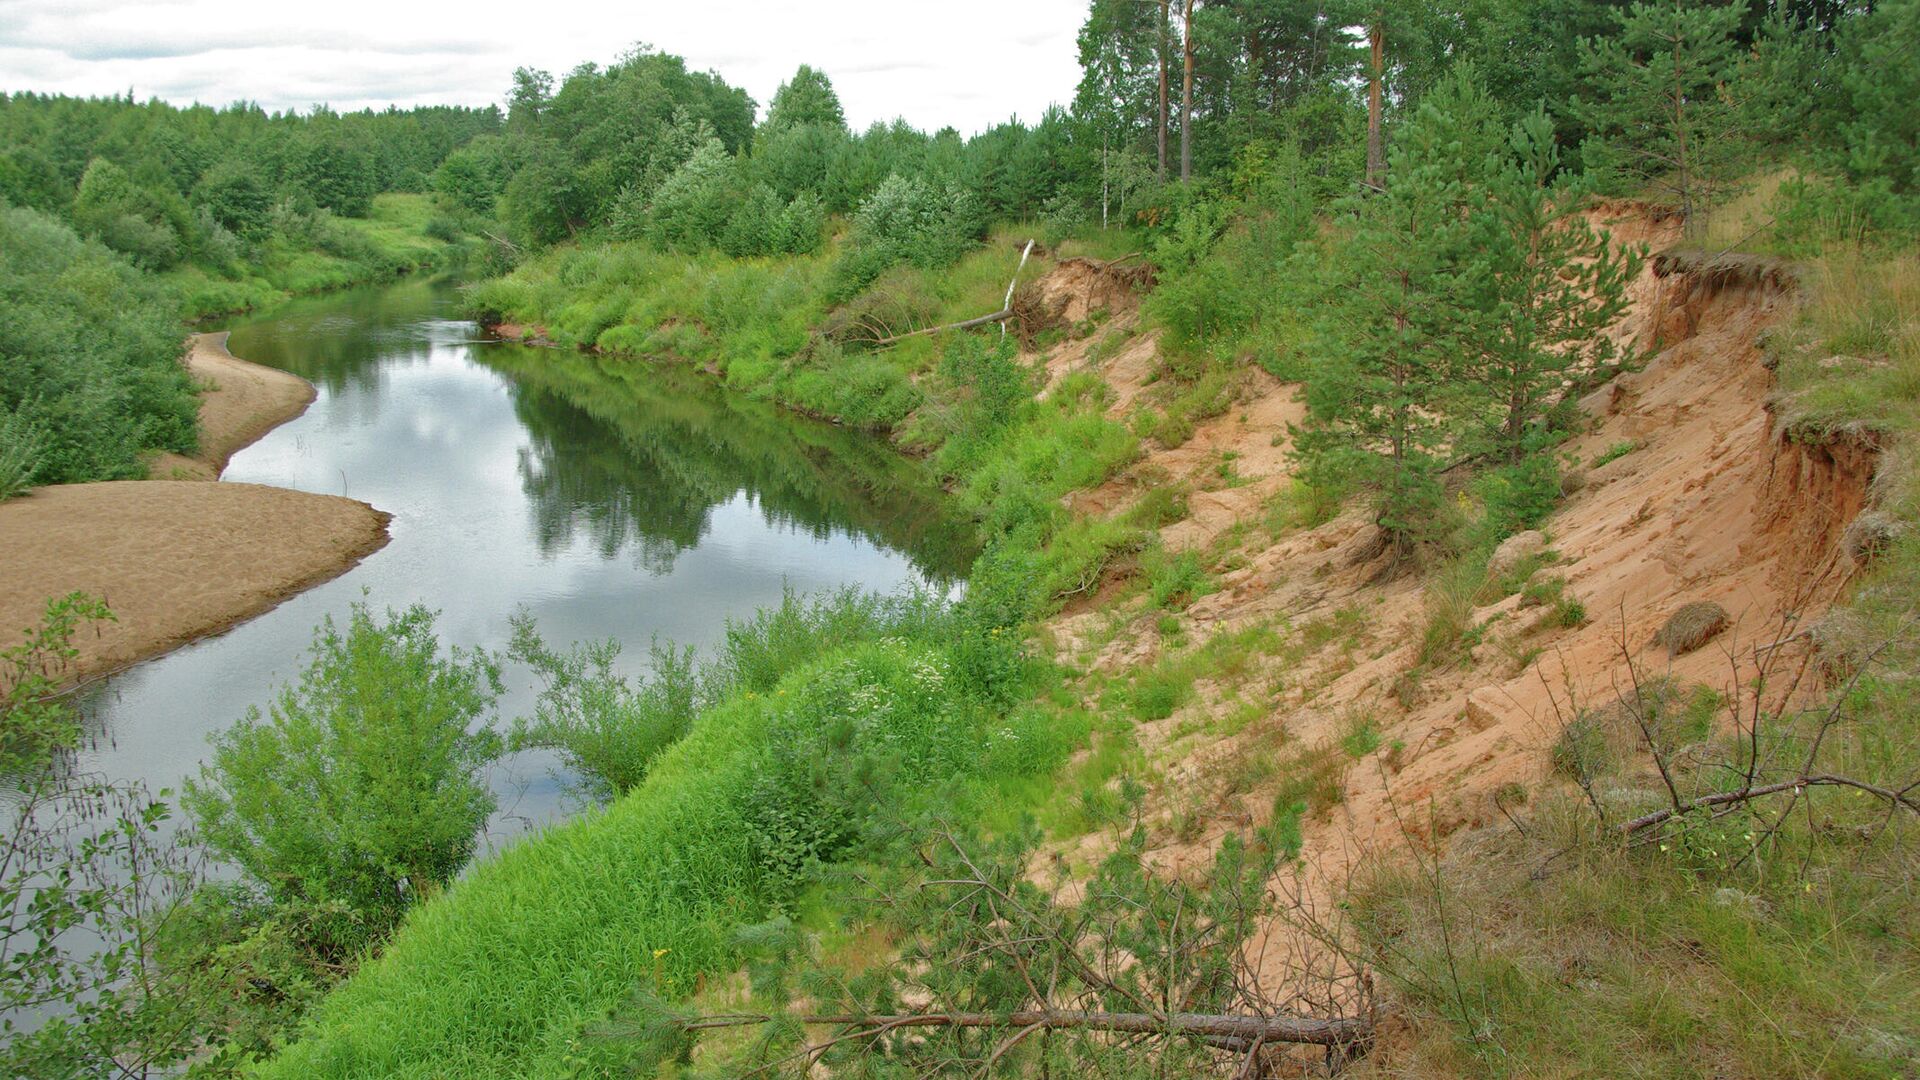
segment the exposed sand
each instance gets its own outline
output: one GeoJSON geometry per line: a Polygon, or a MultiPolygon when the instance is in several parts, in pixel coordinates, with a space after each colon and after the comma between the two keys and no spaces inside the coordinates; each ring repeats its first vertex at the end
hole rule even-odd
{"type": "MultiPolygon", "coordinates": [[[[1276,885],[1324,914],[1353,869],[1413,847],[1436,851],[1455,833],[1501,821],[1494,793],[1554,784],[1547,758],[1563,714],[1616,701],[1636,676],[1709,686],[1738,701],[1765,667],[1775,688],[1789,684],[1807,652],[1798,633],[1820,617],[1854,571],[1840,536],[1865,503],[1875,463],[1872,448],[1841,440],[1813,446],[1782,438],[1768,404],[1774,386],[1759,340],[1795,303],[1792,287],[1770,274],[1719,274],[1649,267],[1630,285],[1634,307],[1612,332],[1655,353],[1642,371],[1618,377],[1581,400],[1593,429],[1568,445],[1580,465],[1575,490],[1544,527],[1560,562],[1550,570],[1587,609],[1584,624],[1563,627],[1511,595],[1472,610],[1485,635],[1466,660],[1410,682],[1427,618],[1427,580],[1419,574],[1385,575],[1376,533],[1358,508],[1321,527],[1271,535],[1261,521],[1265,500],[1287,484],[1287,424],[1301,415],[1294,388],[1250,375],[1229,411],[1204,422],[1179,449],[1152,449],[1120,478],[1068,500],[1081,513],[1112,514],[1158,484],[1191,484],[1188,517],[1161,530],[1167,547],[1211,553],[1220,590],[1195,601],[1179,619],[1192,639],[1263,623],[1295,646],[1220,685],[1202,685],[1194,702],[1133,732],[1158,771],[1145,810],[1166,820],[1151,862],[1176,873],[1205,866],[1223,835],[1267,818],[1273,801],[1271,782],[1245,785],[1239,764],[1263,752],[1282,763],[1330,746],[1348,763],[1341,738],[1363,720],[1379,732],[1379,750],[1342,767],[1340,805],[1304,823],[1303,857],[1276,885]],[[1730,612],[1734,627],[1697,652],[1672,657],[1652,639],[1671,612],[1695,600],[1713,600],[1730,612]],[[1213,734],[1202,720],[1236,707],[1236,693],[1264,707],[1236,735],[1213,734]],[[1637,449],[1599,467],[1587,464],[1629,440],[1637,449]],[[1315,623],[1337,628],[1309,641],[1305,629],[1315,623]],[[1236,482],[1221,483],[1220,462],[1230,461],[1236,482]],[[1190,826],[1184,840],[1170,824],[1177,815],[1190,826]]],[[[1110,673],[1151,662],[1168,647],[1154,614],[1104,588],[1052,619],[1049,633],[1074,666],[1110,673]]],[[[1085,364],[1085,347],[1065,346],[1048,359],[1051,377],[1089,365],[1113,386],[1116,413],[1151,394],[1152,335],[1139,335],[1100,366],[1085,364]]],[[[1256,940],[1268,989],[1286,989],[1300,958],[1314,951],[1282,923],[1256,940]]],[[[1625,206],[1597,211],[1621,239],[1673,243],[1672,226],[1625,206]]],[[[1083,865],[1100,856],[1112,838],[1094,834],[1068,854],[1083,865]]]]}
{"type": "Polygon", "coordinates": [[[201,450],[194,458],[163,452],[150,468],[150,478],[171,480],[216,479],[232,455],[274,428],[302,414],[315,397],[313,385],[295,375],[234,358],[226,349],[227,332],[194,335],[189,339],[188,368],[197,379],[212,386],[200,396],[201,450]]]}
{"type": "Polygon", "coordinates": [[[187,361],[196,375],[216,385],[202,397],[203,450],[197,459],[165,454],[151,470],[156,480],[49,486],[0,505],[0,644],[12,645],[24,630],[37,624],[48,599],[79,590],[104,598],[118,620],[86,629],[75,642],[82,654],[66,674],[73,679],[111,671],[245,621],[304,589],[339,575],[386,542],[389,516],[359,501],[250,484],[210,483],[233,453],[305,410],[315,391],[303,379],[234,358],[224,350],[224,333],[194,336],[187,361]]]}

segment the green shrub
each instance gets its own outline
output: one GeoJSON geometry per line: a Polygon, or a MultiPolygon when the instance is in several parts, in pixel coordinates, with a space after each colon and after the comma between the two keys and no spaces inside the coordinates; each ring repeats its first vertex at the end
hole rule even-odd
{"type": "Polygon", "coordinates": [[[1191,551],[1171,554],[1160,548],[1152,548],[1143,561],[1150,605],[1159,610],[1182,610],[1195,599],[1213,591],[1215,587],[1199,554],[1191,551]]]}
{"type": "Polygon", "coordinates": [[[1597,468],[1607,464],[1639,449],[1641,445],[1638,440],[1629,439],[1618,441],[1612,444],[1603,452],[1595,456],[1591,463],[1592,467],[1597,468]]]}
{"type": "Polygon", "coordinates": [[[70,674],[69,666],[79,654],[71,639],[83,624],[116,618],[103,602],[82,592],[48,600],[40,624],[27,630],[21,643],[0,649],[0,777],[16,778],[40,772],[62,751],[73,749],[81,733],[77,714],[60,689],[70,674]]]}
{"type": "Polygon", "coordinates": [[[0,297],[10,314],[0,322],[0,456],[12,487],[141,477],[145,474],[144,452],[162,449],[191,454],[197,445],[198,398],[180,358],[179,296],[95,243],[84,242],[65,226],[31,211],[0,207],[0,297]]]}
{"type": "Polygon", "coordinates": [[[950,184],[943,187],[916,177],[908,178],[897,174],[888,175],[854,213],[848,247],[836,269],[837,295],[850,298],[891,266],[905,263],[924,268],[937,268],[954,262],[985,235],[986,218],[977,198],[964,188],[950,184]]]}
{"type": "Polygon", "coordinates": [[[306,922],[305,933],[315,953],[336,961],[385,939],[412,903],[441,890],[466,863],[494,803],[482,773],[500,752],[500,739],[484,724],[501,689],[496,662],[482,652],[441,655],[432,613],[417,605],[378,622],[365,604],[355,604],[344,632],[329,618],[315,633],[310,662],[297,683],[284,687],[264,717],[256,706],[239,724],[214,738],[213,758],[187,786],[183,803],[197,821],[200,840],[306,922]]]}
{"type": "Polygon", "coordinates": [[[529,666],[542,681],[534,719],[516,719],[507,744],[510,749],[554,748],[592,796],[601,800],[621,795],[638,785],[655,757],[687,732],[699,702],[691,650],[681,651],[655,641],[650,650],[653,673],[637,690],[612,670],[622,646],[615,640],[577,644],[565,653],[554,653],[539,636],[531,616],[524,611],[511,618],[512,634],[508,657],[529,666]]]}

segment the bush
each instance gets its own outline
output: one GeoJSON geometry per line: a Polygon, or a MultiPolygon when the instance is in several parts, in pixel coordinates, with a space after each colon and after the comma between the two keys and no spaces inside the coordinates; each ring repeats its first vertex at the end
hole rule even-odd
{"type": "Polygon", "coordinates": [[[187,787],[183,803],[197,821],[201,841],[304,920],[309,945],[322,957],[340,961],[384,940],[413,901],[441,890],[464,865],[495,802],[481,774],[500,752],[500,739],[485,723],[501,690],[497,663],[482,652],[441,655],[432,613],[417,605],[377,622],[366,604],[355,604],[343,633],[330,618],[316,631],[309,662],[298,683],[284,687],[264,717],[256,707],[235,727],[215,737],[213,759],[187,787]]]}
{"type": "Polygon", "coordinates": [[[76,713],[59,689],[78,653],[71,640],[82,624],[116,618],[103,602],[84,593],[76,592],[48,601],[40,625],[27,631],[21,643],[0,649],[0,777],[28,776],[43,769],[60,751],[72,749],[81,735],[76,713]]]}
{"type": "Polygon", "coordinates": [[[849,247],[836,270],[839,296],[848,298],[864,288],[888,268],[904,262],[923,268],[937,268],[952,263],[985,235],[986,219],[978,200],[968,191],[952,183],[941,188],[918,178],[904,178],[897,173],[888,176],[856,212],[853,219],[849,247]]]}
{"type": "Polygon", "coordinates": [[[639,784],[655,756],[686,734],[699,702],[691,652],[655,642],[650,649],[654,675],[636,690],[612,668],[622,649],[617,640],[578,644],[564,654],[552,651],[540,638],[531,616],[523,611],[510,619],[513,633],[508,658],[528,665],[543,682],[533,721],[516,720],[507,745],[514,751],[536,748],[557,750],[587,792],[600,801],[623,794],[639,784]]]}
{"type": "Polygon", "coordinates": [[[647,205],[645,221],[640,230],[649,244],[660,250],[695,252],[719,246],[739,203],[737,170],[733,159],[717,139],[708,139],[660,186],[647,205]]]}
{"type": "Polygon", "coordinates": [[[0,412],[0,502],[24,493],[32,487],[32,481],[39,467],[40,450],[38,436],[26,419],[9,412],[0,412]]]}
{"type": "Polygon", "coordinates": [[[145,451],[162,449],[191,454],[197,445],[198,402],[191,378],[180,361],[179,296],[100,245],[82,241],[71,229],[33,211],[0,208],[0,299],[9,315],[0,322],[0,465],[13,487],[143,477],[145,451]]]}

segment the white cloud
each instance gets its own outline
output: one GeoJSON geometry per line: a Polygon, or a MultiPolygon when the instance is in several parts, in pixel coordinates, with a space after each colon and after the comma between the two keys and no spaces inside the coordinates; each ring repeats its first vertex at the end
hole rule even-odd
{"type": "Polygon", "coordinates": [[[799,63],[808,63],[829,73],[856,128],[901,116],[927,130],[949,125],[970,133],[1017,114],[1031,122],[1049,104],[1069,101],[1077,76],[1073,38],[1084,13],[1084,0],[984,0],[962,5],[871,0],[806,6],[715,0],[702,4],[584,0],[433,2],[350,0],[299,6],[213,0],[131,3],[126,0],[0,0],[0,89],[89,95],[123,94],[220,105],[247,99],[270,109],[304,108],[320,101],[339,109],[422,104],[487,104],[502,100],[515,66],[544,68],[560,76],[582,62],[608,63],[639,41],[685,57],[695,69],[713,69],[763,104],[799,63]]]}

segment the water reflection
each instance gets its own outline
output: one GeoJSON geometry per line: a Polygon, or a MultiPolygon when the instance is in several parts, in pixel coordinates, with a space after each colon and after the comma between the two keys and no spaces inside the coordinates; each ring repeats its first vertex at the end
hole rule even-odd
{"type": "Polygon", "coordinates": [[[770,524],[825,541],[837,533],[861,533],[895,549],[912,551],[922,571],[944,583],[958,578],[971,556],[969,530],[939,512],[922,475],[872,439],[822,424],[798,422],[768,405],[722,391],[698,375],[676,367],[503,345],[480,354],[489,364],[513,375],[516,412],[532,439],[520,457],[520,475],[535,518],[536,539],[544,552],[564,548],[583,535],[607,559],[629,549],[654,573],[670,572],[675,556],[710,534],[714,510],[746,492],[770,524]]]}
{"type": "MultiPolygon", "coordinates": [[[[706,649],[728,621],[779,601],[783,588],[810,592],[850,585],[888,591],[916,582],[953,583],[967,562],[966,531],[941,518],[936,489],[877,441],[724,394],[679,368],[478,341],[450,285],[414,282],[309,300],[234,329],[228,345],[235,355],[302,374],[320,387],[312,409],[235,456],[225,478],[363,499],[393,516],[390,544],[348,573],[227,632],[121,673],[92,692],[86,707],[99,743],[80,766],[174,790],[207,754],[207,740],[298,674],[315,625],[365,596],[376,608],[420,602],[440,612],[439,633],[447,644],[503,650],[514,610],[528,608],[552,641],[613,637],[629,643],[624,669],[639,674],[654,635],[706,649]]],[[[491,781],[502,806],[488,830],[489,845],[568,810],[549,758],[527,756],[502,762],[491,781]]],[[[531,678],[509,669],[503,718],[532,711],[531,678]]]]}

